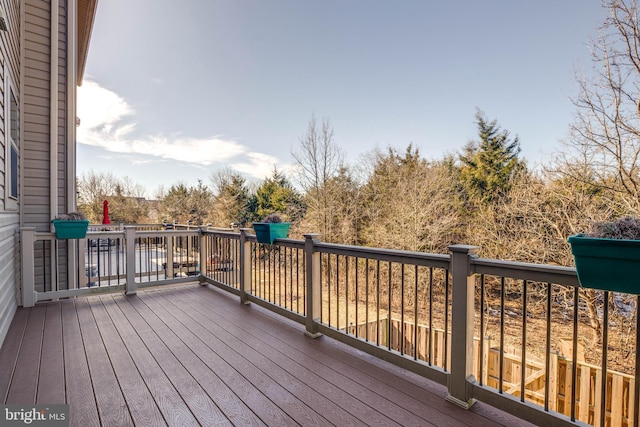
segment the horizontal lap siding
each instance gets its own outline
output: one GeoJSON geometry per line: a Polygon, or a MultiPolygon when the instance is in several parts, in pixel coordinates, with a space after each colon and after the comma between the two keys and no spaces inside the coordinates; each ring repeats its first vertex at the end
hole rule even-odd
{"type": "MultiPolygon", "coordinates": [[[[51,84],[50,73],[50,3],[39,0],[29,0],[26,4],[25,20],[29,24],[25,31],[25,61],[24,108],[24,136],[29,148],[24,153],[25,172],[24,177],[23,222],[24,226],[33,226],[39,231],[49,231],[52,215],[50,205],[50,103],[50,88],[51,84]]],[[[58,95],[57,152],[58,158],[56,184],[58,188],[58,212],[65,212],[67,204],[66,195],[66,187],[74,183],[67,183],[66,176],[66,139],[66,90],[66,0],[60,0],[58,32],[59,41],[58,56],[58,95]]]]}
{"type": "Polygon", "coordinates": [[[18,304],[16,287],[19,282],[19,265],[17,245],[17,233],[19,218],[18,213],[10,213],[2,212],[0,215],[0,343],[3,341],[12,319],[18,304]]]}
{"type": "MultiPolygon", "coordinates": [[[[50,102],[51,80],[50,75],[51,57],[51,8],[50,1],[26,0],[25,20],[28,24],[25,30],[24,103],[24,123],[23,130],[28,149],[24,154],[25,172],[23,176],[23,213],[22,222],[24,226],[34,227],[39,231],[50,231],[50,221],[55,214],[51,212],[50,201],[51,169],[50,132],[50,102]]],[[[56,166],[55,183],[58,193],[57,204],[57,213],[67,212],[67,186],[75,183],[68,183],[66,177],[67,164],[66,137],[66,106],[67,77],[66,36],[67,32],[66,11],[67,0],[59,0],[58,19],[58,47],[57,51],[58,67],[58,80],[57,89],[58,103],[57,140],[52,142],[56,144],[58,160],[56,166]]],[[[59,254],[58,276],[61,288],[66,288],[67,258],[63,249],[59,254]]],[[[41,259],[36,258],[36,269],[42,268],[41,259]]]]}
{"type": "MultiPolygon", "coordinates": [[[[22,222],[24,226],[36,227],[38,231],[49,231],[50,208],[49,204],[50,156],[49,118],[50,100],[50,19],[49,2],[27,1],[25,15],[26,26],[25,31],[25,46],[23,100],[23,125],[22,129],[24,145],[22,161],[24,166],[22,193],[21,199],[23,206],[22,222]]],[[[44,256],[36,256],[35,261],[36,275],[43,271],[44,256]]]]}
{"type": "Polygon", "coordinates": [[[25,20],[27,24],[25,30],[24,109],[23,133],[25,144],[23,163],[25,168],[23,176],[23,225],[35,227],[39,231],[49,231],[50,209],[49,205],[50,155],[49,118],[50,92],[50,2],[30,0],[26,2],[25,20]]]}
{"type": "Polygon", "coordinates": [[[10,75],[19,101],[20,75],[20,0],[8,0],[3,3],[3,11],[6,15],[8,30],[0,40],[0,60],[2,64],[0,68],[0,343],[4,340],[18,304],[19,276],[20,267],[19,258],[19,249],[17,235],[20,221],[18,211],[7,211],[4,206],[5,188],[5,173],[7,169],[5,154],[5,108],[4,103],[6,78],[10,75]]]}

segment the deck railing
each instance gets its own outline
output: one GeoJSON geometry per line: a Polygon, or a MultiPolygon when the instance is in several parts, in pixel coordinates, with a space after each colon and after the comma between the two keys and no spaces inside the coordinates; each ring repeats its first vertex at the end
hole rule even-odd
{"type": "Polygon", "coordinates": [[[449,254],[433,254],[322,243],[319,235],[307,234],[305,240],[279,239],[272,245],[259,244],[249,230],[201,230],[144,231],[125,226],[122,230],[89,232],[86,240],[57,242],[52,234],[22,229],[24,306],[40,301],[100,291],[122,290],[133,295],[138,287],[198,281],[214,285],[238,295],[241,302],[258,304],[304,325],[309,336],[327,335],[447,386],[449,401],[468,408],[477,399],[535,423],[552,425],[637,426],[640,389],[638,358],[638,297],[580,288],[573,268],[503,261],[479,258],[476,246],[452,245],[449,254]],[[64,272],[59,257],[75,253],[79,262],[64,272]]]}
{"type": "Polygon", "coordinates": [[[200,277],[201,231],[195,230],[149,231],[149,227],[115,226],[90,229],[85,239],[58,240],[54,233],[38,232],[31,228],[22,228],[21,234],[23,306],[31,306],[37,302],[99,292],[110,292],[123,290],[133,295],[138,287],[171,283],[189,282],[200,277]]]}

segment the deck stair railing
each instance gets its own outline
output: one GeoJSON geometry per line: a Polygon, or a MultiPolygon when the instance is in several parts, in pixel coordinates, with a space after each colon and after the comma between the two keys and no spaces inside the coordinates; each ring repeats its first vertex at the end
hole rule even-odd
{"type": "Polygon", "coordinates": [[[39,233],[27,228],[21,230],[23,305],[95,292],[120,291],[133,295],[138,287],[197,281],[219,287],[238,296],[242,303],[255,303],[304,325],[309,337],[329,336],[447,386],[449,401],[466,408],[479,400],[540,425],[638,426],[639,379],[637,298],[600,291],[584,291],[579,286],[574,268],[486,259],[478,257],[479,247],[452,245],[449,254],[432,254],[326,243],[316,234],[305,235],[303,240],[279,239],[272,245],[258,244],[250,229],[233,230],[217,229],[152,230],[125,226],[114,229],[90,231],[84,240],[60,242],[50,233],[39,233]],[[608,309],[623,299],[628,309],[626,345],[631,347],[624,373],[611,369],[610,331],[583,351],[590,326],[585,316],[587,302],[591,302],[603,331],[620,329],[619,321],[609,324],[608,309]]]}

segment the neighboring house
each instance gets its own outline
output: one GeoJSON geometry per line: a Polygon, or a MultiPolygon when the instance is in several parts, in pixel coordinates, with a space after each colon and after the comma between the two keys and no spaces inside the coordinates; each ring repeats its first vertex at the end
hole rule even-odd
{"type": "MultiPolygon", "coordinates": [[[[81,83],[97,4],[97,0],[0,0],[0,8],[7,28],[0,32],[0,345],[4,340],[7,330],[20,301],[21,277],[19,227],[35,227],[37,231],[50,231],[50,220],[60,213],[76,210],[76,100],[77,86],[81,83]]],[[[76,261],[70,255],[59,268],[62,273],[76,261]]],[[[60,246],[61,252],[69,249],[64,245],[60,246]]]]}

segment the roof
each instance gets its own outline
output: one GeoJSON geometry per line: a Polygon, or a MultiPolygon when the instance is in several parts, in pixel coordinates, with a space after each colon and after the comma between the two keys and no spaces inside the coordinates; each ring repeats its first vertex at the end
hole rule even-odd
{"type": "Polygon", "coordinates": [[[77,84],[81,85],[82,83],[91,34],[97,7],[98,0],[77,0],[77,13],[78,25],[77,56],[78,60],[77,65],[77,84]]]}

